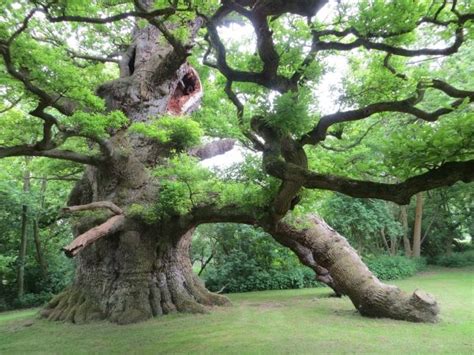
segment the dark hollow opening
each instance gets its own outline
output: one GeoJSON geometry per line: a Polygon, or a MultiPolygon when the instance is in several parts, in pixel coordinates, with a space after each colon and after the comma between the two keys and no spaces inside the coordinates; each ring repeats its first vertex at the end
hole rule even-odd
{"type": "Polygon", "coordinates": [[[188,100],[190,96],[197,92],[201,89],[199,79],[193,69],[188,71],[178,83],[174,92],[168,104],[168,112],[175,114],[180,114],[184,105],[188,100]]]}
{"type": "Polygon", "coordinates": [[[135,68],[136,50],[134,47],[132,54],[128,63],[129,71],[129,72],[131,76],[134,72],[135,68]]]}

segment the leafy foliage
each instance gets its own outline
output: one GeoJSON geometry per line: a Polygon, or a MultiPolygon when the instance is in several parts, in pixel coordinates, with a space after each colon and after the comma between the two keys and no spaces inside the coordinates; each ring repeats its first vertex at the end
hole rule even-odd
{"type": "Polygon", "coordinates": [[[150,123],[136,122],[131,125],[129,129],[130,132],[138,133],[164,144],[169,144],[174,148],[179,151],[186,149],[199,144],[203,132],[197,122],[188,118],[182,117],[173,117],[165,116],[151,121],[150,123]]]}
{"type": "Polygon", "coordinates": [[[309,91],[302,90],[298,93],[290,92],[277,96],[274,101],[272,107],[265,103],[262,103],[262,107],[260,108],[263,112],[263,117],[267,124],[285,134],[292,134],[296,136],[300,136],[310,130],[314,123],[308,111],[310,98],[309,91]]]}
{"type": "Polygon", "coordinates": [[[433,262],[437,265],[448,267],[459,267],[474,266],[474,250],[467,250],[469,251],[453,253],[449,255],[441,255],[437,257],[433,262]]]}
{"type": "Polygon", "coordinates": [[[364,258],[364,261],[370,270],[381,280],[393,280],[406,278],[414,275],[425,268],[427,262],[423,259],[411,259],[401,256],[390,256],[380,255],[382,256],[364,258]]]}
{"type": "Polygon", "coordinates": [[[402,229],[400,224],[396,219],[387,202],[376,200],[357,199],[349,198],[339,194],[334,194],[326,200],[321,212],[330,225],[333,225],[335,229],[348,238],[350,242],[358,248],[360,252],[374,251],[379,252],[383,249],[382,242],[383,234],[389,239],[393,238],[398,239],[402,234],[402,229]]]}
{"type": "MultiPolygon", "coordinates": [[[[430,32],[432,26],[414,30],[421,18],[435,15],[438,8],[433,1],[391,0],[338,1],[333,18],[324,20],[317,16],[312,21],[292,14],[276,15],[268,22],[279,61],[278,74],[288,77],[300,69],[302,76],[297,90],[281,94],[255,84],[232,82],[237,96],[245,105],[242,119],[235,117],[235,108],[224,95],[225,77],[200,65],[204,52],[203,39],[199,38],[190,61],[199,72],[205,89],[203,105],[191,118],[166,116],[130,125],[124,114],[119,111],[105,112],[105,102],[95,94],[98,86],[119,76],[116,66],[82,58],[78,51],[104,57],[117,51],[122,52],[130,43],[134,20],[92,25],[78,22],[50,23],[39,13],[32,17],[28,27],[10,46],[13,67],[30,78],[36,86],[59,100],[72,100],[77,109],[73,115],[65,116],[48,107],[47,112],[57,117],[61,126],[80,135],[60,142],[61,149],[89,153],[94,152],[87,137],[105,138],[122,128],[155,141],[172,152],[152,173],[160,189],[155,203],[125,205],[127,215],[153,225],[158,219],[188,213],[199,204],[234,205],[250,210],[270,205],[279,188],[280,180],[269,177],[263,169],[260,155],[249,154],[243,163],[222,171],[210,171],[182,152],[200,143],[203,136],[238,138],[244,147],[249,145],[244,133],[253,115],[259,115],[280,134],[299,138],[313,128],[322,114],[315,102],[332,101],[331,110],[353,109],[381,101],[403,100],[413,96],[419,82],[426,84],[425,100],[418,107],[428,111],[451,106],[451,98],[430,88],[430,78],[440,78],[464,90],[472,87],[474,51],[470,45],[463,45],[456,54],[446,58],[430,58],[417,62],[396,56],[389,58],[392,69],[406,76],[395,75],[387,66],[385,54],[360,48],[337,55],[348,67],[336,96],[320,95],[316,90],[325,74],[329,74],[334,51],[320,51],[315,61],[307,67],[301,67],[310,50],[311,30],[325,29],[329,22],[334,29],[342,32],[348,25],[359,34],[382,43],[414,48],[421,44],[431,46],[450,40],[454,25],[430,32]]],[[[423,122],[405,114],[382,113],[361,121],[343,123],[332,126],[326,140],[317,147],[306,147],[310,169],[319,173],[390,183],[437,166],[445,162],[472,159],[474,128],[473,108],[464,102],[438,122],[423,122]]],[[[35,305],[64,286],[71,279],[72,265],[55,253],[70,237],[68,223],[58,222],[57,210],[63,205],[72,183],[50,180],[42,207],[38,182],[33,180],[30,194],[22,193],[21,179],[27,163],[19,158],[0,163],[0,304],[22,306],[35,305]],[[14,301],[21,207],[28,206],[30,220],[37,218],[50,270],[47,279],[40,275],[31,240],[27,251],[26,270],[27,293],[22,299],[14,301]]],[[[219,226],[199,232],[198,243],[207,254],[218,248],[219,252],[206,271],[205,278],[211,288],[232,291],[307,287],[314,284],[312,272],[298,266],[294,256],[258,231],[242,226],[219,226]],[[210,233],[215,242],[210,243],[204,233],[210,233]]],[[[350,199],[340,195],[304,190],[300,194],[303,199],[295,214],[318,211],[362,253],[373,256],[367,260],[374,272],[383,279],[393,279],[410,275],[418,269],[414,262],[400,257],[372,257],[386,251],[383,241],[398,244],[403,234],[395,206],[380,201],[350,199]]],[[[471,262],[470,253],[442,256],[472,236],[472,191],[457,185],[448,190],[437,190],[427,197],[423,222],[423,253],[442,265],[463,265],[471,262]]],[[[42,122],[28,114],[38,105],[38,98],[26,90],[23,83],[7,73],[6,62],[0,64],[0,101],[1,119],[0,146],[35,143],[43,137],[42,122]],[[7,110],[19,98],[19,105],[7,110]]],[[[260,72],[263,68],[254,34],[246,35],[246,20],[240,17],[231,19],[227,29],[240,34],[224,40],[230,67],[240,70],[260,72]]],[[[48,2],[51,16],[75,15],[100,18],[135,9],[131,1],[92,2],[83,0],[65,1],[48,2]]],[[[189,34],[187,25],[195,14],[184,10],[190,4],[209,17],[219,5],[219,1],[177,1],[179,12],[167,17],[171,34],[183,41],[189,34]]],[[[0,20],[0,38],[7,39],[18,29],[34,2],[5,0],[2,6],[4,16],[0,20]]],[[[78,167],[34,159],[29,166],[35,177],[54,177],[65,171],[66,175],[78,167]]],[[[472,11],[474,5],[469,1],[458,1],[458,12],[472,11]]],[[[447,8],[436,15],[439,21],[450,21],[454,16],[447,8]]],[[[473,40],[472,20],[463,32],[467,39],[473,40]]],[[[169,0],[153,1],[153,9],[169,6],[169,0]]],[[[413,225],[414,205],[409,206],[409,226],[413,225]]],[[[148,23],[141,18],[136,23],[141,29],[148,23]]],[[[324,35],[324,40],[333,40],[335,35],[324,35]]],[[[352,41],[354,35],[350,34],[342,42],[352,41]]],[[[61,136],[55,127],[51,134],[61,136]]],[[[217,30],[224,34],[224,25],[217,30]]]]}
{"type": "Polygon", "coordinates": [[[213,291],[236,292],[242,292],[273,289],[290,289],[319,286],[311,269],[301,266],[295,255],[286,248],[278,244],[269,236],[265,233],[249,226],[228,224],[217,224],[215,225],[204,225],[199,227],[194,237],[192,248],[193,260],[202,259],[203,245],[212,245],[211,249],[204,249],[204,253],[208,258],[210,253],[214,253],[210,264],[205,270],[203,276],[207,288],[213,291]]]}
{"type": "Polygon", "coordinates": [[[91,113],[76,111],[73,115],[64,119],[62,123],[68,128],[77,131],[82,135],[96,137],[103,137],[107,136],[108,131],[114,129],[118,129],[124,126],[128,123],[128,118],[120,111],[113,111],[107,114],[91,113]]]}

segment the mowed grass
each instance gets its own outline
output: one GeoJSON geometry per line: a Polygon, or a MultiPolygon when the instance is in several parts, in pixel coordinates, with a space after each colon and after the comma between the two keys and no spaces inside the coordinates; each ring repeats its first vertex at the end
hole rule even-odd
{"type": "Polygon", "coordinates": [[[118,326],[105,322],[79,326],[35,319],[36,310],[30,310],[0,314],[0,354],[33,353],[56,354],[73,354],[77,353],[98,354],[110,353],[145,354],[207,353],[212,354],[314,354],[338,353],[419,354],[427,353],[474,354],[474,274],[472,269],[435,269],[395,284],[410,292],[419,287],[435,295],[441,307],[441,321],[436,324],[418,324],[386,319],[373,319],[363,318],[354,311],[349,299],[330,298],[328,288],[256,292],[230,295],[234,306],[214,309],[208,315],[171,315],[128,326],[118,326]]]}

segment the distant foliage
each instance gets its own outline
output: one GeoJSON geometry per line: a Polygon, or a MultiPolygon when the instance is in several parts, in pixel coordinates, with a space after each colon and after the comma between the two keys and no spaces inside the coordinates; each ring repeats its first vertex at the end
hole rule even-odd
{"type": "Polygon", "coordinates": [[[369,269],[381,280],[394,280],[409,277],[414,275],[426,267],[426,263],[425,259],[411,259],[401,256],[382,256],[370,257],[364,259],[365,262],[369,269]]]}
{"type": "Polygon", "coordinates": [[[396,218],[388,203],[380,200],[370,199],[355,199],[339,194],[334,194],[325,200],[321,211],[323,216],[329,224],[333,226],[337,231],[343,235],[361,252],[380,253],[383,249],[383,241],[384,235],[387,240],[400,238],[403,232],[400,222],[396,218]]]}
{"type": "Polygon", "coordinates": [[[437,265],[448,267],[457,267],[474,266],[474,249],[463,252],[456,252],[449,255],[442,255],[438,257],[433,261],[437,265]]]}
{"type": "Polygon", "coordinates": [[[74,165],[64,162],[45,160],[40,158],[30,161],[20,158],[0,161],[0,311],[18,308],[34,307],[43,304],[55,294],[63,290],[72,281],[74,273],[74,263],[60,252],[60,248],[69,242],[72,238],[70,225],[67,220],[59,219],[58,213],[63,205],[73,182],[52,179],[48,179],[43,192],[41,177],[50,175],[59,176],[63,175],[70,177],[79,176],[80,170],[74,165]],[[27,248],[25,262],[24,287],[25,293],[21,298],[17,298],[17,283],[18,251],[20,247],[20,236],[22,205],[27,205],[27,248]],[[42,253],[47,265],[46,275],[42,273],[37,256],[37,252],[33,237],[33,220],[38,222],[42,253]],[[30,192],[23,192],[22,176],[27,168],[32,175],[30,192]]]}
{"type": "Polygon", "coordinates": [[[138,122],[134,123],[130,126],[129,131],[140,134],[164,144],[172,144],[172,148],[181,151],[196,145],[200,143],[203,132],[199,124],[191,119],[182,117],[167,117],[166,116],[154,120],[149,123],[138,122]]]}
{"type": "Polygon", "coordinates": [[[264,290],[287,289],[296,289],[308,287],[315,287],[319,285],[315,280],[315,275],[313,271],[303,266],[295,266],[289,269],[275,265],[263,265],[262,260],[254,259],[242,251],[233,251],[222,265],[211,267],[209,271],[205,274],[205,280],[206,286],[209,290],[214,291],[222,290],[226,293],[256,291],[264,290]]]}
{"type": "Polygon", "coordinates": [[[295,289],[309,287],[314,287],[321,285],[315,281],[315,275],[312,270],[301,265],[294,254],[288,249],[281,246],[265,233],[249,226],[230,224],[214,224],[216,225],[201,226],[196,233],[192,248],[193,259],[201,259],[199,254],[203,252],[207,254],[214,253],[214,257],[202,276],[206,283],[206,287],[212,291],[222,291],[227,293],[279,289],[295,289]],[[202,248],[207,244],[211,248],[202,248]]]}

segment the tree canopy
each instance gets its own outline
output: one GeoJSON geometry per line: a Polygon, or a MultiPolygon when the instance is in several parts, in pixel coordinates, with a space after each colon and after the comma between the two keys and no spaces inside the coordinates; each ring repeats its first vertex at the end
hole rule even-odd
{"type": "Polygon", "coordinates": [[[348,2],[304,1],[291,3],[239,1],[209,2],[177,2],[155,1],[148,10],[130,2],[30,2],[13,1],[5,3],[5,15],[1,25],[3,105],[1,156],[43,156],[94,165],[101,164],[111,155],[109,141],[111,133],[125,127],[166,144],[173,139],[176,152],[197,144],[201,135],[237,138],[251,150],[263,152],[263,170],[283,183],[273,200],[273,208],[282,217],[286,212],[300,187],[333,190],[357,197],[374,197],[405,204],[415,192],[472,179],[472,111],[469,104],[472,99],[472,49],[468,44],[472,37],[472,6],[469,1],[442,2],[432,1],[374,1],[348,2]],[[96,94],[97,87],[119,75],[116,66],[124,56],[120,51],[128,42],[135,17],[141,27],[148,21],[160,28],[175,50],[191,60],[201,73],[206,87],[203,110],[186,120],[161,119],[155,123],[132,123],[119,111],[110,111],[96,94]],[[333,70],[330,61],[340,55],[348,67],[337,100],[337,113],[322,113],[316,87],[333,70]],[[189,28],[184,24],[197,16],[203,22],[194,52],[189,52],[189,28]],[[255,30],[249,43],[234,36],[224,43],[220,32],[251,27],[255,30]],[[237,108],[237,120],[229,114],[229,103],[223,101],[223,92],[237,108]],[[363,159],[364,141],[370,140],[371,152],[363,159]],[[312,16],[330,6],[324,16],[312,16]],[[355,156],[359,156],[352,168],[347,164],[355,156]],[[203,64],[216,69],[212,71],[198,65],[201,60],[203,64]],[[22,125],[21,133],[15,128],[22,125]]]}

